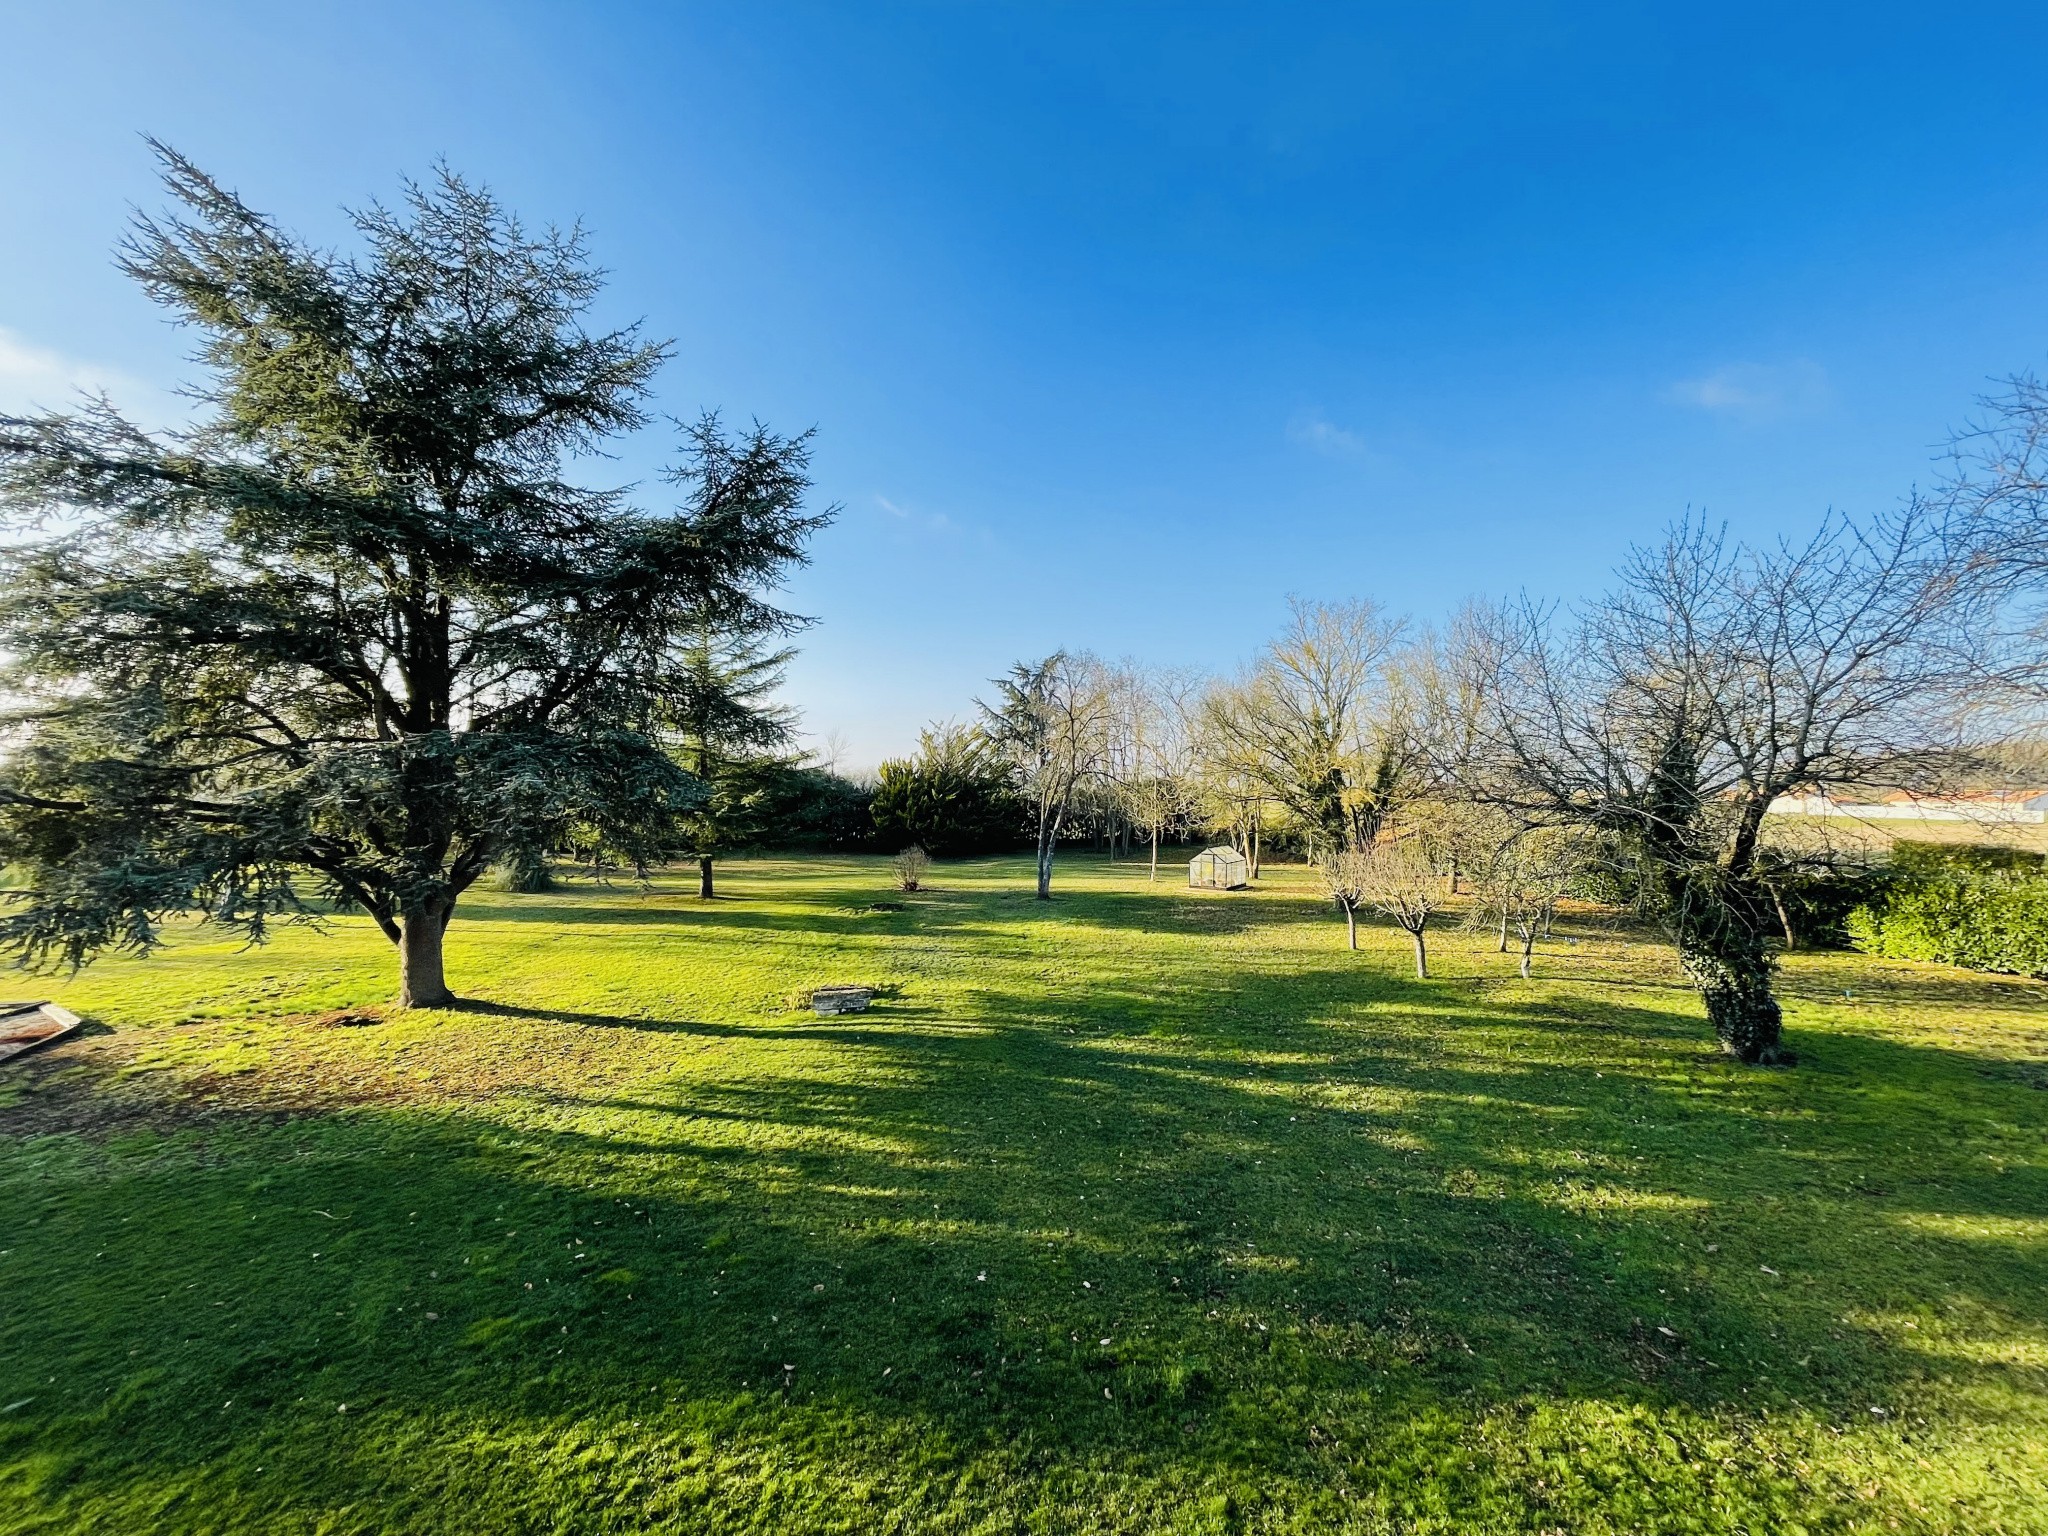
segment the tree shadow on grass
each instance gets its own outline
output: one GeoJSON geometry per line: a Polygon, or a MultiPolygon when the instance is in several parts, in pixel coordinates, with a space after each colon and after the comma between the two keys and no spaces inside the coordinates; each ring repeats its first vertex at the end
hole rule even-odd
{"type": "Polygon", "coordinates": [[[1231,933],[1299,917],[1303,898],[1291,895],[1193,893],[1163,902],[1158,892],[1087,889],[1056,893],[1052,902],[1036,902],[1029,890],[1007,891],[987,886],[932,886],[913,894],[898,893],[891,885],[864,883],[841,886],[811,884],[767,898],[752,892],[713,902],[667,890],[650,891],[627,902],[618,890],[510,898],[492,893],[466,896],[458,921],[627,926],[673,925],[688,933],[725,930],[847,934],[892,930],[913,922],[943,930],[965,919],[995,929],[1020,929],[1048,919],[1123,930],[1172,934],[1231,933]]]}
{"type": "Polygon", "coordinates": [[[807,1011],[790,1009],[791,1024],[731,1023],[642,1015],[602,1014],[548,1007],[534,1007],[465,998],[454,1011],[470,1015],[649,1033],[750,1040],[799,1040],[853,1046],[891,1043],[907,1035],[938,1035],[969,1026],[949,1025],[936,1010],[897,998],[885,999],[878,1009],[860,1016],[866,1022],[850,1023],[845,1015],[835,1016],[834,1023],[815,1022],[807,1011]]]}
{"type": "MultiPolygon", "coordinates": [[[[1577,1085],[1445,1065],[1355,1043],[1283,1071],[1148,1051],[1119,1056],[1039,1033],[961,1041],[954,1060],[904,1056],[892,1083],[772,1076],[554,1105],[566,1122],[512,1128],[379,1113],[215,1132],[102,1164],[94,1180],[9,1188],[46,1247],[78,1252],[0,1329],[12,1372],[62,1383],[0,1427],[0,1458],[26,1466],[49,1510],[189,1479],[184,1503],[154,1528],[217,1525],[238,1503],[276,1515],[407,1507],[407,1489],[462,1483],[522,1436],[586,1445],[574,1425],[631,1445],[735,1445],[808,1468],[821,1497],[894,1484],[906,1464],[1020,1476],[1103,1458],[1183,1490],[1256,1482],[1307,1505],[1338,1467],[1359,1494],[1473,1513],[1492,1504],[1541,1512],[1534,1481],[1470,1462],[1448,1483],[1428,1471],[1492,1413],[1544,1403],[1658,1417],[1675,1434],[1708,1437],[1715,1416],[1764,1408],[1843,1425],[1916,1371],[1898,1348],[1731,1260],[1716,1265],[1705,1243],[1732,1243],[1726,1188],[1678,1204],[1618,1128],[1577,1121],[1567,1150],[1531,1135],[1538,1109],[1586,1110],[1577,1085]],[[1584,1150],[1618,1202],[1603,1209],[1537,1196],[1527,1159],[1584,1150]],[[1399,1093],[1371,1110],[1307,1093],[1364,1081],[1399,1093]],[[1503,1106],[1469,1131],[1441,1124],[1448,1102],[1503,1106]]],[[[507,1480],[482,1506],[538,1520],[567,1489],[529,1476],[507,1480]]],[[[588,1488],[606,1498],[633,1484],[631,1465],[596,1466],[588,1488]]],[[[764,1494],[735,1469],[724,1486],[728,1514],[764,1494]]],[[[1944,1360],[1943,1369],[2009,1387],[1999,1368],[1944,1360]]],[[[2017,1287],[1986,1288],[1975,1244],[1983,1305],[2021,1304],[2017,1287]]],[[[44,1148],[45,1158],[97,1160],[82,1147],[44,1148]]],[[[1787,1234],[1767,1220],[1751,1236],[1782,1247],[1787,1234]]],[[[1677,1502],[1706,1491],[1682,1480],[1665,1491],[1677,1502]]]]}
{"type": "Polygon", "coordinates": [[[535,1041],[558,1025],[826,1046],[800,1068],[775,1055],[643,1080],[627,1092],[539,1091],[513,1115],[379,1108],[272,1123],[260,1100],[109,1143],[67,1136],[8,1146],[0,1160],[0,1233],[33,1260],[34,1286],[4,1271],[0,1396],[0,1509],[63,1529],[430,1529],[860,1527],[881,1507],[902,1523],[1022,1524],[1063,1481],[1126,1507],[1125,1528],[1202,1529],[1218,1497],[1330,1527],[1357,1505],[1394,1521],[1552,1525],[1561,1488],[1618,1501],[1596,1446],[1615,1437],[1637,1526],[1711,1518],[1762,1528],[1828,1516],[1839,1490],[1722,1465],[1730,1443],[1878,1445],[1889,1415],[1944,1373],[1961,1385],[1948,1421],[1976,1434],[2038,1399],[2039,1383],[1969,1334],[2048,1327],[2038,1247],[2040,1098],[1982,1076],[1969,1054],[1838,1032],[1800,1049],[1846,1070],[1761,1075],[1714,1056],[1689,1010],[1490,995],[1365,973],[1342,953],[1176,983],[1113,980],[1021,999],[991,985],[915,1023],[731,1026],[489,1004],[473,1011],[535,1041]],[[1919,1310],[1925,1343],[1878,1326],[1885,1309],[1919,1310]]]}

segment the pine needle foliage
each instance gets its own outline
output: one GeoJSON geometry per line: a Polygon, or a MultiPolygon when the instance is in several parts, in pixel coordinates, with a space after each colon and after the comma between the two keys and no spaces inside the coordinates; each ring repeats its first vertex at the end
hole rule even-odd
{"type": "Polygon", "coordinates": [[[702,796],[681,816],[679,848],[699,861],[701,898],[714,896],[714,858],[752,845],[766,837],[786,788],[785,777],[801,760],[789,750],[797,725],[794,711],[773,701],[795,652],[785,648],[771,648],[762,634],[705,626],[683,644],[679,652],[681,690],[668,720],[672,753],[703,789],[702,796]]]}
{"type": "Polygon", "coordinates": [[[707,623],[771,631],[796,624],[764,597],[826,517],[805,513],[808,437],[726,431],[714,415],[683,427],[673,509],[644,511],[623,490],[578,484],[572,468],[648,422],[649,383],[667,351],[632,327],[596,332],[585,323],[602,285],[579,230],[531,232],[487,192],[448,171],[354,215],[356,254],[324,252],[293,238],[178,154],[156,145],[175,212],[135,221],[121,267],[199,341],[198,424],[169,434],[143,431],[101,398],[69,413],[0,419],[0,505],[15,528],[0,585],[1,690],[18,702],[0,775],[0,858],[25,875],[28,890],[0,919],[0,945],[28,962],[79,965],[105,949],[150,950],[166,913],[196,909],[259,940],[276,918],[304,916],[308,891],[367,912],[400,953],[402,1002],[447,1002],[440,941],[462,892],[509,850],[545,845],[566,827],[630,863],[663,849],[704,790],[664,747],[663,722],[685,697],[681,650],[707,623]]]}

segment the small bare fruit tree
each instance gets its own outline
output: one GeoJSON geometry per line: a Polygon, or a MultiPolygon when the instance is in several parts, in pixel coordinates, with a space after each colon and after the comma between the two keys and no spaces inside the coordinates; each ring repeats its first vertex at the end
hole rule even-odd
{"type": "Polygon", "coordinates": [[[929,856],[922,847],[913,844],[902,851],[894,858],[893,867],[899,889],[907,893],[917,892],[930,864],[929,856]]]}
{"type": "Polygon", "coordinates": [[[1569,827],[1539,827],[1527,829],[1498,848],[1480,869],[1474,917],[1484,923],[1499,922],[1503,953],[1510,930],[1520,942],[1519,973],[1525,980],[1530,976],[1534,943],[1539,935],[1547,933],[1558,904],[1575,876],[1588,864],[1581,837],[1569,827]]]}
{"type": "Polygon", "coordinates": [[[1410,836],[1397,842],[1380,842],[1359,854],[1358,891],[1364,903],[1377,909],[1412,937],[1417,979],[1428,978],[1425,932],[1430,917],[1443,906],[1447,883],[1421,837],[1410,836]]]}
{"type": "Polygon", "coordinates": [[[1357,951],[1357,911],[1366,898],[1367,867],[1371,859],[1370,853],[1354,848],[1336,848],[1325,851],[1316,861],[1316,866],[1323,878],[1327,890],[1346,918],[1349,949],[1357,951]]]}

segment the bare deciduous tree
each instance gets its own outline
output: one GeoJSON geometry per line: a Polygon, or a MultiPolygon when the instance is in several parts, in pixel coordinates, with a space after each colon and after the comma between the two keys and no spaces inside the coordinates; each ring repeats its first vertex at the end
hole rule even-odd
{"type": "Polygon", "coordinates": [[[1475,871],[1478,898],[1473,915],[1489,925],[1497,919],[1503,953],[1510,930],[1521,942],[1518,971],[1525,980],[1530,976],[1535,941],[1548,930],[1559,902],[1588,861],[1581,833],[1574,827],[1537,827],[1526,829],[1497,846],[1475,871]]]}
{"type": "Polygon", "coordinates": [[[1241,684],[1211,680],[1196,699],[1192,720],[1195,794],[1209,828],[1226,835],[1231,845],[1247,856],[1253,880],[1259,877],[1259,828],[1266,802],[1257,764],[1232,724],[1240,708],[1241,684]]]}
{"type": "MultiPolygon", "coordinates": [[[[1458,894],[1463,873],[1480,868],[1525,827],[1525,821],[1504,811],[1485,783],[1484,745],[1486,727],[1503,674],[1500,626],[1487,606],[1469,602],[1441,629],[1424,631],[1401,655],[1395,678],[1409,726],[1412,759],[1409,774],[1413,797],[1402,813],[1406,822],[1428,824],[1448,859],[1451,894],[1458,894]]],[[[1505,927],[1500,942],[1506,952],[1505,927]]]]}
{"type": "Polygon", "coordinates": [[[1952,443],[1952,470],[1941,501],[1949,519],[1943,533],[1963,551],[1968,576],[1980,586],[1985,611],[1977,633],[1990,642],[1979,655],[1989,680],[2001,686],[1995,704],[2019,704],[2019,727],[2038,726],[2048,699],[2048,382],[2028,373],[2008,379],[2005,393],[1979,401],[1984,414],[1952,443]]]}
{"type": "Polygon", "coordinates": [[[1372,855],[1363,850],[1347,847],[1340,847],[1323,851],[1314,861],[1327,890],[1346,919],[1348,948],[1357,951],[1357,912],[1366,899],[1368,868],[1372,855]]]}
{"type": "Polygon", "coordinates": [[[1298,823],[1313,849],[1368,846],[1400,791],[1411,757],[1408,735],[1386,672],[1404,627],[1369,602],[1318,604],[1295,600],[1287,630],[1270,643],[1238,685],[1211,694],[1212,737],[1227,741],[1264,793],[1298,823]]]}
{"type": "Polygon", "coordinates": [[[1143,829],[1149,841],[1149,880],[1157,881],[1160,841],[1167,827],[1186,817],[1193,806],[1196,759],[1195,710],[1201,684],[1196,674],[1182,669],[1147,669],[1128,662],[1115,670],[1111,677],[1112,740],[1107,771],[1132,826],[1143,829]]]}
{"type": "Polygon", "coordinates": [[[1475,778],[1519,815],[1598,829],[1627,850],[1725,1049],[1747,1063],[1783,1062],[1768,899],[1758,877],[1766,814],[1776,798],[1806,788],[1936,787],[1966,759],[1955,713],[1962,615],[1955,567],[1924,512],[1915,506],[1870,525],[1832,516],[1808,543],[1759,550],[1730,545],[1721,533],[1691,521],[1626,562],[1617,589],[1566,629],[1531,605],[1505,614],[1492,639],[1504,671],[1475,778]]]}
{"type": "Polygon", "coordinates": [[[1036,812],[1037,898],[1049,899],[1054,856],[1059,836],[1080,789],[1101,770],[1110,728],[1110,693],[1102,666],[1089,655],[1060,651],[1036,663],[1019,663],[993,685],[999,690],[996,704],[979,704],[988,734],[1015,764],[1023,793],[1036,812]]]}
{"type": "Polygon", "coordinates": [[[1425,933],[1430,917],[1444,905],[1447,884],[1422,836],[1408,836],[1397,839],[1385,838],[1357,854],[1356,880],[1359,898],[1385,915],[1412,938],[1417,979],[1428,979],[1425,933]]]}

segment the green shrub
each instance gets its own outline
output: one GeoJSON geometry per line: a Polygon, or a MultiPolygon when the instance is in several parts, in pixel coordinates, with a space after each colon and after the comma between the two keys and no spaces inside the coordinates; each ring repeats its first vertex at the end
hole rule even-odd
{"type": "Polygon", "coordinates": [[[1771,870],[1761,880],[1773,910],[1758,915],[1766,926],[1782,927],[1788,921],[1799,946],[1833,948],[1849,943],[1848,919],[1855,910],[1880,903],[1899,878],[1896,870],[1873,867],[1829,870],[1771,870]]]}
{"type": "Polygon", "coordinates": [[[765,846],[845,852],[865,851],[875,846],[870,811],[872,787],[828,769],[808,766],[780,770],[764,796],[765,846]]]}
{"type": "Polygon", "coordinates": [[[1933,961],[1978,970],[2048,978],[2048,878],[2012,867],[1976,866],[1949,860],[1944,871],[1940,860],[1908,865],[1881,898],[1854,910],[1846,923],[1853,941],[1866,952],[1891,958],[1933,961]]]}
{"type": "Polygon", "coordinates": [[[992,743],[978,732],[966,728],[940,726],[925,731],[916,758],[882,763],[870,806],[876,838],[884,847],[917,844],[938,857],[957,857],[1006,851],[1029,844],[1025,809],[1014,790],[1014,776],[992,743]]]}
{"type": "Polygon", "coordinates": [[[1929,843],[1902,839],[1891,850],[1891,868],[1898,874],[1917,881],[1950,877],[2038,875],[2043,872],[2045,855],[2027,850],[1993,845],[1929,843]]]}
{"type": "Polygon", "coordinates": [[[549,853],[545,848],[528,847],[511,851],[493,867],[485,883],[489,889],[514,893],[538,893],[553,890],[554,884],[549,853]]]}

